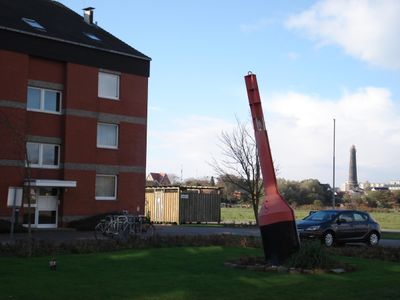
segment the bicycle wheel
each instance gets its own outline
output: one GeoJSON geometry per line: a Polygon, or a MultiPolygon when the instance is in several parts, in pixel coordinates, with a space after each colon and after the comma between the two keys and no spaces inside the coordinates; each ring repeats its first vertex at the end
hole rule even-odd
{"type": "Polygon", "coordinates": [[[97,239],[101,239],[99,238],[104,235],[105,229],[105,223],[103,222],[99,222],[101,223],[98,223],[95,227],[94,233],[96,241],[97,239]]]}

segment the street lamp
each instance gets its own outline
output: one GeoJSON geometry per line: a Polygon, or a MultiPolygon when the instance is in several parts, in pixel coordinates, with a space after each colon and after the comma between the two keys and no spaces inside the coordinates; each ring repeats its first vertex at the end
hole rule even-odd
{"type": "Polygon", "coordinates": [[[335,127],[336,121],[337,120],[333,119],[333,176],[332,193],[332,208],[335,209],[335,127]]]}

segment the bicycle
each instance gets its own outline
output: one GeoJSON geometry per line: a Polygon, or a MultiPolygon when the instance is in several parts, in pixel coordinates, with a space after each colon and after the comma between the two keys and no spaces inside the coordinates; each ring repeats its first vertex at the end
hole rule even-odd
{"type": "Polygon", "coordinates": [[[134,229],[135,235],[137,235],[143,238],[146,238],[154,236],[155,232],[155,227],[148,217],[144,215],[138,215],[135,221],[135,225],[134,229]]]}
{"type": "Polygon", "coordinates": [[[114,238],[126,238],[127,232],[128,227],[129,225],[127,221],[127,216],[123,215],[110,215],[108,216],[107,216],[98,223],[95,227],[95,238],[98,239],[102,236],[114,238]]]}
{"type": "Polygon", "coordinates": [[[98,223],[95,227],[95,238],[99,239],[103,236],[111,238],[127,239],[130,235],[137,236],[143,238],[147,238],[153,236],[155,231],[155,228],[149,218],[143,215],[138,216],[134,215],[122,214],[124,215],[111,215],[107,216],[98,223]]]}

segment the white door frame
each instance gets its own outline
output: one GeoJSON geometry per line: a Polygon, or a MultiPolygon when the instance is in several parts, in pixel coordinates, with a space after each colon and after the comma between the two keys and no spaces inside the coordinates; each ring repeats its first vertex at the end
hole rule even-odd
{"type": "MultiPolygon", "coordinates": [[[[37,195],[36,202],[36,203],[31,205],[31,208],[35,209],[34,210],[34,221],[32,225],[31,223],[32,228],[57,228],[58,226],[58,196],[41,196],[37,195]],[[40,219],[39,220],[40,212],[43,211],[55,212],[55,222],[53,223],[39,223],[40,219]]],[[[26,204],[23,205],[26,209],[29,206],[26,204]]],[[[28,224],[24,224],[25,227],[28,224]]]]}

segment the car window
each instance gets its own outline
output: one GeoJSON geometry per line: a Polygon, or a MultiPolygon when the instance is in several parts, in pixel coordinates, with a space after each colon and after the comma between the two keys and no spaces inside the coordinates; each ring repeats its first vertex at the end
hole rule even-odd
{"type": "Polygon", "coordinates": [[[364,222],[368,220],[368,218],[365,214],[359,213],[355,213],[353,214],[354,220],[355,221],[362,222],[360,221],[364,222]]]}
{"type": "Polygon", "coordinates": [[[351,212],[344,212],[339,215],[339,220],[343,222],[352,222],[353,220],[353,213],[351,212]]]}
{"type": "Polygon", "coordinates": [[[316,221],[325,221],[332,220],[334,217],[336,213],[331,211],[317,211],[319,212],[315,212],[305,218],[305,220],[316,221]]]}

